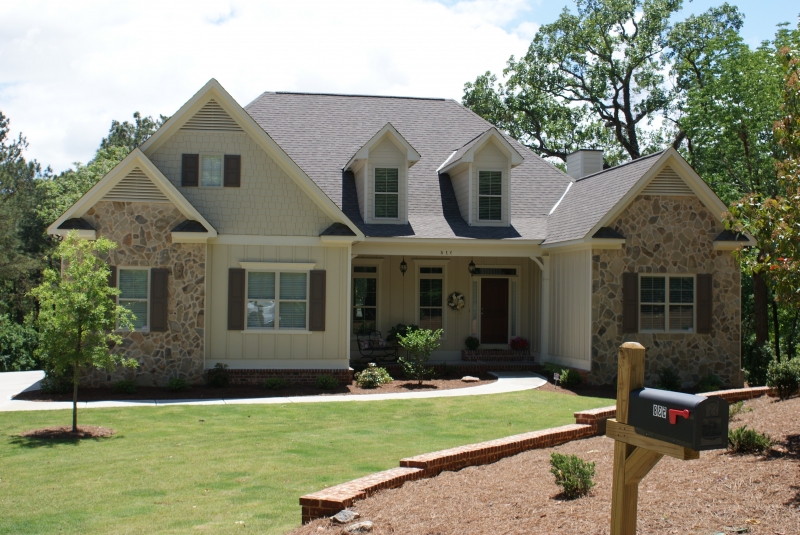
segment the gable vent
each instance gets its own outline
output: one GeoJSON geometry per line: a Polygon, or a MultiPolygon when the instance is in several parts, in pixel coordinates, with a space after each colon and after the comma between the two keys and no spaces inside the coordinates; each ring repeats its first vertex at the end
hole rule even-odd
{"type": "Polygon", "coordinates": [[[690,196],[695,194],[691,189],[677,173],[671,167],[667,166],[652,179],[642,192],[643,195],[683,196],[690,196]]]}
{"type": "Polygon", "coordinates": [[[104,196],[102,200],[107,201],[132,202],[169,203],[169,199],[163,193],[138,166],[131,171],[104,196]]]}
{"type": "Polygon", "coordinates": [[[211,99],[190,119],[181,127],[181,130],[208,131],[243,131],[242,129],[214,99],[211,99]]]}

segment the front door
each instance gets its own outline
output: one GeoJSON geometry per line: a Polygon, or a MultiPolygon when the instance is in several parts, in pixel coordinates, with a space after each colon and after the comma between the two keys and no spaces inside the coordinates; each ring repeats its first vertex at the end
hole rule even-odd
{"type": "Polygon", "coordinates": [[[508,307],[509,283],[507,278],[481,278],[481,334],[480,343],[485,344],[508,344],[508,307]]]}

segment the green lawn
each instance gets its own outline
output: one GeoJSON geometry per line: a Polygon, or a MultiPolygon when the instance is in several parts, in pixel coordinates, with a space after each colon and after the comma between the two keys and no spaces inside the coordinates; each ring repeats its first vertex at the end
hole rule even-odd
{"type": "Polygon", "coordinates": [[[79,423],[113,427],[117,434],[106,439],[54,443],[20,438],[18,434],[28,429],[70,423],[70,411],[0,412],[0,534],[158,533],[284,533],[300,524],[299,496],[376,471],[397,466],[402,457],[573,422],[572,412],[611,404],[610,400],[531,391],[510,394],[418,400],[309,404],[147,407],[79,411],[79,423]]]}

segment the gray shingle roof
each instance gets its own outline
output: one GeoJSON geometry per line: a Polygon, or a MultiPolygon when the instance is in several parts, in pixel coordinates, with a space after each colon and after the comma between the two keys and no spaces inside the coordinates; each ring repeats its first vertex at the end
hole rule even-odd
{"type": "Polygon", "coordinates": [[[453,100],[288,93],[264,93],[244,108],[252,117],[343,212],[368,236],[399,236],[423,238],[544,239],[547,228],[547,215],[572,179],[508,136],[503,136],[516,148],[525,161],[511,172],[512,204],[511,227],[470,227],[461,217],[449,177],[437,175],[436,170],[453,152],[465,146],[493,126],[453,100]],[[357,151],[387,122],[391,123],[398,131],[421,155],[421,160],[409,169],[409,225],[366,225],[360,216],[354,181],[342,168],[357,151]]]}
{"type": "Polygon", "coordinates": [[[556,243],[584,238],[593,227],[609,212],[656,162],[663,153],[662,151],[577,180],[573,184],[548,220],[548,224],[546,244],[556,243]]]}

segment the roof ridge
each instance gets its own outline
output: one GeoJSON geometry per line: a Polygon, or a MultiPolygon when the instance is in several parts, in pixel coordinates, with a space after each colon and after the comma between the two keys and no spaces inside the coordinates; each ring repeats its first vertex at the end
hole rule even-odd
{"type": "Polygon", "coordinates": [[[402,99],[409,100],[419,100],[442,101],[449,100],[445,98],[429,97],[399,96],[387,95],[346,94],[334,93],[306,92],[276,91],[274,92],[266,91],[260,95],[259,98],[265,94],[286,95],[303,95],[320,96],[341,97],[364,98],[402,99]]]}
{"type": "Polygon", "coordinates": [[[576,182],[582,181],[589,178],[611,171],[616,170],[622,167],[632,164],[642,162],[642,161],[653,157],[662,155],[667,149],[662,150],[636,159],[631,160],[607,169],[582,177],[576,180],[576,182]]]}

